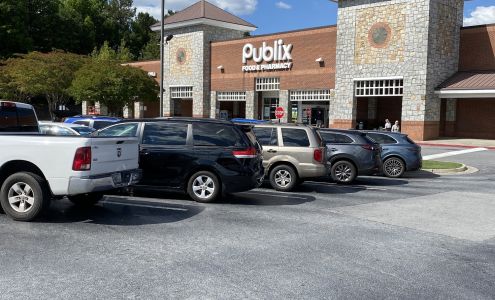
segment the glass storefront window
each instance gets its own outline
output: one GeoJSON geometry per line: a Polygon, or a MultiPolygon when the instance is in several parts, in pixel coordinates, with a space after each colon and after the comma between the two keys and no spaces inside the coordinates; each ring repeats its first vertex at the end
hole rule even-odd
{"type": "Polygon", "coordinates": [[[263,119],[267,120],[268,119],[276,119],[275,112],[276,109],[279,105],[279,98],[264,98],[263,113],[263,119]]]}

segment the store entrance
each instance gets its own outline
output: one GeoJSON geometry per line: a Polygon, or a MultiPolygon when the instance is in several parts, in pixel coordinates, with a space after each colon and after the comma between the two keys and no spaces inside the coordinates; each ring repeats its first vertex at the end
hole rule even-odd
{"type": "Polygon", "coordinates": [[[192,117],[193,115],[193,103],[192,99],[174,99],[174,116],[185,117],[192,117]]]}
{"type": "Polygon", "coordinates": [[[402,97],[397,96],[389,97],[359,97],[357,100],[356,129],[378,130],[384,127],[386,118],[393,124],[396,120],[401,124],[402,108],[402,97]]]}
{"type": "Polygon", "coordinates": [[[318,127],[328,127],[329,105],[322,102],[314,101],[316,102],[298,102],[292,103],[293,113],[293,120],[297,120],[297,122],[318,127]]]}
{"type": "Polygon", "coordinates": [[[220,119],[229,120],[235,118],[245,118],[246,116],[246,102],[244,101],[221,101],[220,104],[220,119]]]}
{"type": "Polygon", "coordinates": [[[277,121],[275,114],[276,108],[280,106],[280,100],[278,91],[264,91],[259,93],[259,119],[264,120],[268,120],[277,121]]]}

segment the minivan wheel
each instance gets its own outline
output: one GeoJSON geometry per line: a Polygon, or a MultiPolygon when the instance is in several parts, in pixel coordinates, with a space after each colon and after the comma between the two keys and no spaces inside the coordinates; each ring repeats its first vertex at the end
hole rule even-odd
{"type": "Polygon", "coordinates": [[[331,173],[332,179],[336,182],[342,184],[348,184],[352,183],[355,179],[357,175],[357,172],[355,167],[351,162],[347,161],[339,161],[337,162],[332,164],[331,173]]]}
{"type": "Polygon", "coordinates": [[[386,177],[394,178],[398,178],[402,177],[405,171],[405,164],[400,158],[394,157],[393,157],[386,159],[383,163],[383,172],[386,177]]]}
{"type": "Polygon", "coordinates": [[[46,181],[41,177],[35,174],[26,172],[22,172],[11,175],[7,178],[3,184],[0,191],[0,203],[6,214],[16,221],[31,221],[40,215],[50,205],[50,197],[46,181]]]}
{"type": "Polygon", "coordinates": [[[190,197],[197,202],[206,203],[214,202],[220,194],[221,187],[217,176],[210,172],[206,171],[201,171],[194,174],[190,179],[188,183],[187,191],[190,197]]]}
{"type": "Polygon", "coordinates": [[[296,185],[298,181],[297,175],[295,171],[291,166],[285,165],[279,165],[271,170],[270,175],[270,183],[273,188],[278,191],[288,192],[292,190],[296,185]]]}
{"type": "Polygon", "coordinates": [[[95,205],[102,199],[104,195],[101,193],[91,193],[87,194],[71,196],[68,196],[68,198],[74,205],[82,207],[90,207],[95,205]]]}

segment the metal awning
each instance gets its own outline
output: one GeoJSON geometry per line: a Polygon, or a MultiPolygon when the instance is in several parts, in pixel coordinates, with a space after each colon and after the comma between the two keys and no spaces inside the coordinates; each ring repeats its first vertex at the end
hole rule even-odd
{"type": "Polygon", "coordinates": [[[440,98],[495,98],[495,71],[473,71],[471,72],[459,72],[444,82],[437,88],[435,93],[439,95],[440,98]]]}

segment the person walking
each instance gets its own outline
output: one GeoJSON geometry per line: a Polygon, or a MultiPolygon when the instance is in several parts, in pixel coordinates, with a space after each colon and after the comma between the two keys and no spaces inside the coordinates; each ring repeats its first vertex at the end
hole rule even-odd
{"type": "Polygon", "coordinates": [[[392,125],[390,121],[388,120],[390,119],[386,119],[385,122],[384,130],[385,129],[387,131],[391,131],[392,125]]]}
{"type": "Polygon", "coordinates": [[[400,130],[399,121],[395,121],[395,124],[392,126],[391,131],[392,132],[400,132],[400,130]]]}

